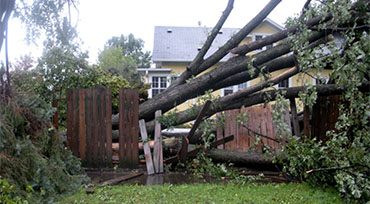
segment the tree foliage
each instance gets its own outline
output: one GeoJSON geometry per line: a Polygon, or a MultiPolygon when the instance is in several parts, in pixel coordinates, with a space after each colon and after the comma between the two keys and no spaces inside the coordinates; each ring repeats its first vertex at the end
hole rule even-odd
{"type": "Polygon", "coordinates": [[[122,55],[125,56],[130,56],[135,63],[137,67],[142,68],[146,68],[150,67],[151,56],[149,51],[144,52],[143,50],[144,46],[144,42],[143,40],[139,38],[135,38],[133,34],[130,34],[127,36],[122,35],[118,37],[113,37],[107,41],[106,46],[107,47],[113,47],[120,48],[122,51],[122,55]]]}
{"type": "MultiPolygon", "coordinates": [[[[288,162],[284,167],[287,172],[298,178],[308,180],[314,183],[334,185],[343,196],[348,199],[355,199],[363,203],[370,199],[370,157],[368,153],[370,149],[370,93],[360,91],[360,87],[369,82],[370,70],[369,72],[370,62],[367,57],[370,52],[368,27],[369,23],[369,10],[370,6],[368,1],[358,1],[356,9],[351,9],[354,5],[352,1],[336,0],[326,0],[316,4],[311,4],[302,17],[293,19],[288,24],[298,25],[301,30],[300,34],[289,37],[294,43],[294,48],[302,74],[314,69],[318,69],[317,79],[324,68],[332,69],[330,81],[346,89],[342,96],[342,103],[340,107],[340,114],[334,130],[327,132],[328,141],[324,143],[313,137],[307,136],[303,138],[292,137],[292,140],[284,150],[288,156],[288,162]],[[317,30],[333,34],[338,39],[310,50],[304,49],[306,42],[306,35],[317,30]],[[329,15],[333,16],[332,20],[321,24],[314,28],[310,28],[303,24],[303,19],[311,18],[318,15],[329,15]]],[[[301,94],[306,105],[315,104],[315,97],[310,97],[315,93],[315,87],[307,84],[308,88],[313,91],[309,94],[301,94]]]]}

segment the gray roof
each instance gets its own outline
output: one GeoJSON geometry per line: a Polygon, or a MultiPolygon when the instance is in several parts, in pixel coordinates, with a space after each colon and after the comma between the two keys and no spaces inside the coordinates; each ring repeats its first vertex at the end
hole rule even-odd
{"type": "MultiPolygon", "coordinates": [[[[206,39],[209,32],[211,32],[212,28],[202,27],[187,27],[165,26],[156,26],[154,34],[154,41],[152,58],[153,62],[191,62],[199,51],[206,39]]],[[[215,39],[211,47],[207,53],[205,57],[209,56],[213,53],[226,42],[232,37],[232,35],[238,32],[241,28],[222,28],[220,32],[215,39]]],[[[273,25],[277,30],[283,29],[269,19],[266,19],[266,21],[273,25]]],[[[229,54],[220,61],[225,61],[232,56],[229,54]]]]}

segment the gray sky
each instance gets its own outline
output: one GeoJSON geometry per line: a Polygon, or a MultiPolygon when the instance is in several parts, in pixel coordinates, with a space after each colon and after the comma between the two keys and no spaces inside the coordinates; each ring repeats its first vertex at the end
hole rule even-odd
{"type": "MultiPolygon", "coordinates": [[[[105,42],[113,36],[126,35],[133,33],[136,38],[142,38],[145,42],[145,49],[152,52],[153,46],[154,26],[198,26],[199,20],[203,26],[213,27],[216,24],[227,4],[227,0],[122,0],[80,0],[79,11],[79,15],[74,15],[74,21],[77,22],[79,35],[83,42],[83,49],[89,51],[90,63],[96,63],[98,52],[103,49],[105,42]]],[[[234,8],[224,26],[238,28],[242,27],[260,11],[270,0],[235,0],[234,8]]],[[[24,40],[25,32],[20,23],[13,19],[10,20],[9,27],[10,36],[9,43],[9,56],[11,60],[25,54],[31,53],[36,58],[42,54],[42,43],[39,47],[31,46],[27,46],[24,40]]],[[[286,18],[300,12],[305,0],[283,0],[268,17],[283,26],[286,18]]]]}

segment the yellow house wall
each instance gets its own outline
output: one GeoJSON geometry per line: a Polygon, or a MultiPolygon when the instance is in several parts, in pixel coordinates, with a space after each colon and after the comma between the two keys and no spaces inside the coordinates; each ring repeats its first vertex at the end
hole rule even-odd
{"type": "Polygon", "coordinates": [[[278,31],[270,26],[266,25],[266,23],[263,24],[254,29],[251,33],[271,33],[269,34],[275,33],[278,31]]]}

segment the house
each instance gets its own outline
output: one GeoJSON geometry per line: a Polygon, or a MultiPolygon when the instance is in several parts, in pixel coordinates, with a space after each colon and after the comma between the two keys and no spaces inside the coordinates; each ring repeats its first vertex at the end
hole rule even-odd
{"type": "MultiPolygon", "coordinates": [[[[155,64],[155,68],[140,68],[137,70],[143,74],[145,82],[151,84],[151,87],[148,94],[150,98],[163,91],[169,86],[171,82],[177,78],[190,64],[201,48],[212,28],[204,27],[186,27],[164,26],[156,26],[154,34],[154,42],[152,59],[155,64]]],[[[283,27],[279,25],[270,19],[267,18],[257,27],[240,43],[243,44],[258,40],[264,37],[283,30],[283,27]]],[[[230,39],[231,36],[240,30],[240,28],[222,28],[219,32],[212,45],[205,57],[209,56],[217,50],[221,46],[230,39]]],[[[245,88],[251,85],[258,83],[261,79],[257,79],[237,85],[224,88],[213,93],[218,96],[223,96],[245,88]]],[[[189,100],[178,106],[178,109],[183,110],[195,103],[195,99],[189,100]]],[[[292,79],[290,79],[278,85],[279,86],[287,87],[292,86],[292,79]]],[[[227,54],[219,63],[226,62],[233,54],[227,54]]],[[[263,48],[262,50],[268,47],[274,45],[270,45],[263,48]]]]}

